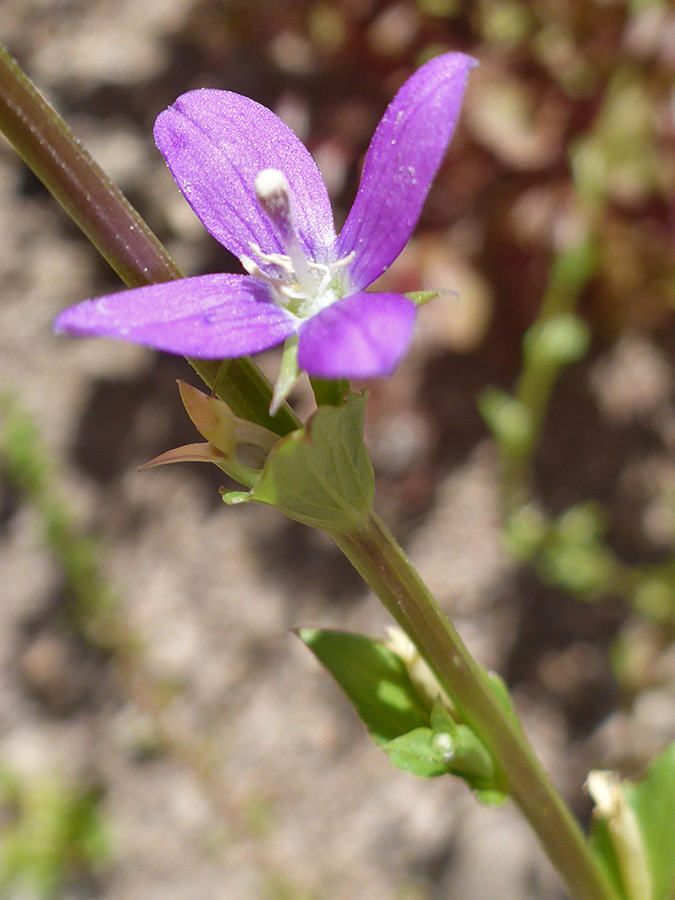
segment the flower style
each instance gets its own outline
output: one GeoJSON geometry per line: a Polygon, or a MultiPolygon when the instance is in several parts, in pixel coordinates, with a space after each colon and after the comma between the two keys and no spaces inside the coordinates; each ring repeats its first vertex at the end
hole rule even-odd
{"type": "Polygon", "coordinates": [[[172,353],[201,358],[232,358],[254,354],[286,340],[293,352],[293,367],[323,379],[364,378],[390,374],[401,360],[410,342],[415,316],[415,304],[400,294],[363,292],[392,263],[409,240],[455,127],[468,72],[476,61],[458,52],[434,58],[410,76],[388,107],[368,148],[357,198],[338,237],[335,232],[327,190],[314,160],[295,134],[270,110],[245,96],[210,88],[187,92],[157,117],[154,138],[185,198],[212,236],[239,258],[247,274],[210,274],[142,287],[82,302],[64,311],[56,320],[55,329],[70,334],[121,338],[172,353]]]}

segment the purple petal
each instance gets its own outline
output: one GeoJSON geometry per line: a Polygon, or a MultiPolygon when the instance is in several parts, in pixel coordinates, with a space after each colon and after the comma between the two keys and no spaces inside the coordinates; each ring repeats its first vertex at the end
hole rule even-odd
{"type": "Polygon", "coordinates": [[[360,293],[350,295],[337,301],[301,325],[299,333],[298,363],[300,368],[311,375],[327,379],[348,378],[365,378],[388,375],[395,369],[405,353],[411,339],[415,317],[415,308],[413,303],[401,295],[380,293],[360,293]]]}
{"type": "Polygon", "coordinates": [[[301,241],[310,257],[320,262],[333,261],[336,240],[330,203],[324,182],[312,157],[298,138],[272,111],[250,99],[231,92],[203,88],[184,94],[157,118],[154,133],[157,145],[165,157],[180,188],[196,214],[212,235],[237,257],[251,256],[250,242],[256,243],[266,253],[285,253],[269,219],[259,205],[254,188],[255,177],[264,169],[273,168],[283,171],[289,184],[294,215],[301,241]]]}
{"type": "Polygon", "coordinates": [[[266,285],[248,276],[212,274],[143,287],[82,302],[62,312],[55,322],[55,330],[75,335],[102,336],[122,339],[172,353],[201,358],[232,358],[259,352],[281,342],[295,331],[295,322],[291,316],[272,302],[266,285]]]}
{"type": "Polygon", "coordinates": [[[406,81],[388,107],[375,132],[366,155],[360,184],[356,199],[339,237],[338,254],[341,259],[354,250],[356,257],[349,271],[353,288],[359,290],[369,285],[393,262],[408,241],[418,220],[427,194],[440,165],[453,132],[460,108],[468,71],[477,62],[464,54],[450,53],[435,58],[423,66],[406,81]]]}

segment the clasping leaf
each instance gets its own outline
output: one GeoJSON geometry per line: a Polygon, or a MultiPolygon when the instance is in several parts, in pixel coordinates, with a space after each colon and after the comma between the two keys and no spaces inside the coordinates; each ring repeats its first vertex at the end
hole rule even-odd
{"type": "Polygon", "coordinates": [[[305,425],[279,441],[270,452],[259,479],[250,491],[224,494],[224,501],[230,504],[253,501],[274,506],[291,518],[311,526],[334,532],[352,531],[365,523],[371,508],[374,490],[374,476],[371,462],[362,437],[366,395],[351,394],[343,407],[321,406],[305,425]]]}

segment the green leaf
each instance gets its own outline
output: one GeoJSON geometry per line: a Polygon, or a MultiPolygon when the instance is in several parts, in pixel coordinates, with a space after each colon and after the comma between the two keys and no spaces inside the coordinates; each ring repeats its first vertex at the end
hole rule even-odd
{"type": "Polygon", "coordinates": [[[606,819],[595,818],[591,827],[590,841],[592,852],[607,875],[618,896],[626,900],[630,900],[624,888],[617,852],[606,819]]]}
{"type": "MultiPolygon", "coordinates": [[[[381,746],[394,766],[417,776],[428,777],[450,774],[462,778],[482,802],[492,805],[499,805],[506,798],[499,788],[503,786],[493,759],[476,734],[466,725],[455,721],[451,707],[438,696],[433,703],[416,686],[402,657],[382,643],[361,635],[343,632],[303,628],[297,634],[333,676],[346,694],[377,744],[381,746]]],[[[490,681],[503,704],[510,710],[510,701],[501,682],[490,681]]]]}
{"type": "Polygon", "coordinates": [[[591,844],[593,852],[625,900],[673,900],[675,896],[675,742],[651,763],[644,779],[637,783],[621,782],[611,773],[591,773],[588,781],[589,789],[596,803],[591,834],[591,844]]]}
{"type": "Polygon", "coordinates": [[[474,795],[478,801],[487,806],[497,807],[503,805],[508,798],[508,794],[499,790],[491,788],[487,789],[477,788],[474,791],[474,795]]]}
{"type": "Polygon", "coordinates": [[[465,725],[458,725],[451,736],[452,748],[448,748],[447,756],[448,770],[454,774],[464,778],[472,786],[492,787],[495,775],[495,766],[490,754],[473,730],[465,725]]]}
{"type": "Polygon", "coordinates": [[[446,733],[454,736],[457,726],[457,722],[453,717],[451,712],[443,701],[439,696],[435,701],[431,710],[430,721],[431,727],[434,733],[446,733]]]}
{"type": "Polygon", "coordinates": [[[351,394],[342,407],[320,407],[306,425],[282,439],[271,451],[258,481],[247,494],[237,493],[224,495],[225,502],[236,503],[253,501],[273,505],[289,517],[308,525],[334,532],[347,532],[363,525],[371,509],[374,490],[374,476],[371,462],[362,437],[366,395],[351,394]]]}
{"type": "Polygon", "coordinates": [[[382,745],[382,749],[386,752],[391,763],[396,767],[412,774],[422,777],[434,777],[448,773],[448,765],[436,749],[433,742],[434,734],[430,728],[419,727],[382,745]]]}
{"type": "Polygon", "coordinates": [[[487,671],[487,678],[494,695],[504,711],[511,717],[512,724],[520,728],[520,720],[517,715],[507,685],[498,673],[491,671],[487,671]]]}
{"type": "Polygon", "coordinates": [[[424,706],[401,658],[381,643],[362,635],[337,631],[302,628],[296,633],[336,680],[349,699],[376,742],[382,744],[428,724],[429,712],[424,706]]]}
{"type": "Polygon", "coordinates": [[[445,760],[447,771],[466,780],[470,787],[495,788],[496,767],[492,757],[480,739],[470,727],[454,720],[451,712],[439,697],[434,704],[430,718],[430,722],[433,733],[432,745],[438,756],[445,760]]]}
{"type": "Polygon", "coordinates": [[[652,900],[672,900],[675,896],[675,741],[652,762],[644,779],[638,784],[625,783],[624,788],[628,802],[636,813],[645,844],[652,884],[652,900]]]}

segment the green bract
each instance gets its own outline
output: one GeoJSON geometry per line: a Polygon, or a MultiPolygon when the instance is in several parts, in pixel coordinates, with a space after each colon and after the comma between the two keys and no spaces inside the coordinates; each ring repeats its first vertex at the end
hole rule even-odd
{"type": "Polygon", "coordinates": [[[366,395],[350,395],[343,407],[320,407],[307,424],[280,440],[270,452],[258,482],[247,492],[231,492],[224,495],[225,502],[232,504],[254,501],[274,506],[289,517],[305,524],[333,532],[350,532],[366,523],[372,504],[374,489],[374,476],[371,462],[362,437],[366,395]]]}

